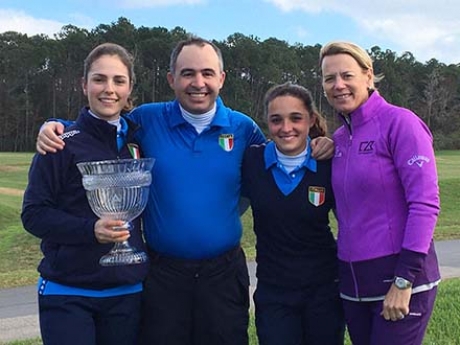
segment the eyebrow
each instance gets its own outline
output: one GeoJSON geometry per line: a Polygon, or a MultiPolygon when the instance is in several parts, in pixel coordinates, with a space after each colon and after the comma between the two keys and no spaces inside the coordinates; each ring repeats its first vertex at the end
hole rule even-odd
{"type": "Polygon", "coordinates": [[[216,71],[214,69],[210,68],[203,68],[205,69],[198,70],[191,68],[185,68],[180,70],[180,73],[192,72],[196,73],[197,72],[209,72],[216,73],[216,71]]]}
{"type": "MultiPolygon", "coordinates": [[[[307,110],[304,111],[306,112],[292,111],[286,114],[289,116],[296,115],[298,115],[302,116],[306,115],[308,116],[309,114],[307,110]]],[[[283,116],[282,114],[278,113],[270,113],[266,115],[269,117],[279,116],[283,116]]]]}
{"type": "MultiPolygon", "coordinates": [[[[90,73],[90,76],[107,77],[108,77],[107,75],[102,73],[97,73],[98,72],[94,73],[90,73]]],[[[121,74],[123,75],[115,75],[112,77],[117,78],[124,78],[129,79],[129,76],[125,75],[121,74]]]]}

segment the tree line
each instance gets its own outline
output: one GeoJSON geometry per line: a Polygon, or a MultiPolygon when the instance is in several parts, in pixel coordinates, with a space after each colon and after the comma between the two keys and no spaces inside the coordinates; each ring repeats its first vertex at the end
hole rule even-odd
{"type": "MultiPolygon", "coordinates": [[[[0,35],[0,117],[2,124],[0,128],[0,151],[33,151],[38,128],[47,118],[56,117],[74,120],[82,106],[86,105],[86,100],[81,90],[81,78],[83,74],[83,60],[93,47],[104,42],[113,42],[125,46],[135,57],[136,82],[134,92],[135,104],[169,100],[175,97],[166,80],[170,52],[178,41],[187,37],[188,32],[179,26],[171,30],[161,27],[135,27],[127,18],[122,17],[110,24],[102,24],[91,30],[68,25],[52,38],[45,35],[28,36],[17,32],[5,32],[0,35]]],[[[252,116],[264,129],[263,96],[270,86],[288,81],[296,82],[310,89],[320,110],[325,116],[332,131],[339,124],[323,94],[318,58],[321,45],[291,45],[274,37],[265,40],[235,32],[223,41],[212,40],[222,50],[227,78],[221,95],[226,105],[252,116]]],[[[379,92],[390,102],[413,110],[424,120],[434,133],[436,149],[460,149],[460,63],[447,65],[434,59],[422,63],[417,61],[411,52],[406,52],[399,56],[394,52],[373,45],[368,51],[373,59],[375,74],[384,74],[384,78],[378,85],[379,92]]]]}

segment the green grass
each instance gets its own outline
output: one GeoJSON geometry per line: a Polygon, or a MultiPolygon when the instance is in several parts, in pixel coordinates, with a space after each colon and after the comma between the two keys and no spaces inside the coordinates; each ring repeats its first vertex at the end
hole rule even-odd
{"type": "Polygon", "coordinates": [[[252,230],[253,225],[252,216],[252,212],[250,207],[246,213],[241,217],[242,224],[244,230],[242,239],[241,244],[244,249],[247,258],[253,260],[255,257],[255,243],[256,241],[255,234],[252,230]]]}
{"type": "Polygon", "coordinates": [[[424,340],[424,345],[460,345],[460,330],[459,326],[460,314],[460,280],[459,278],[442,281],[439,288],[434,311],[424,340]]]}
{"type": "Polygon", "coordinates": [[[11,342],[5,343],[0,343],[0,344],[11,345],[42,345],[43,343],[40,338],[35,338],[33,339],[19,340],[11,342]]]}
{"type": "MultiPolygon", "coordinates": [[[[35,284],[38,276],[36,267],[41,257],[39,249],[39,240],[23,230],[20,218],[20,213],[22,201],[22,192],[25,188],[27,183],[27,173],[32,157],[32,153],[0,153],[0,228],[0,288],[28,285],[35,284]]],[[[460,151],[442,151],[437,153],[437,159],[441,197],[441,212],[435,234],[435,240],[454,239],[460,239],[460,151]]],[[[460,345],[460,331],[457,323],[460,318],[460,279],[451,279],[441,283],[435,309],[423,345],[460,345]]],[[[250,210],[242,218],[244,229],[242,244],[249,259],[253,259],[255,255],[255,237],[252,230],[252,222],[250,210]]],[[[250,345],[258,345],[253,318],[251,318],[249,331],[250,345]]],[[[11,345],[38,345],[42,343],[39,339],[26,340],[7,343],[11,345]]],[[[331,219],[332,225],[335,229],[335,220],[331,219]]]]}
{"type": "Polygon", "coordinates": [[[0,159],[2,163],[0,167],[0,187],[7,188],[12,188],[22,190],[24,190],[27,184],[27,175],[32,158],[34,154],[28,153],[8,153],[2,152],[0,155],[0,159]]]}
{"type": "Polygon", "coordinates": [[[22,193],[26,186],[27,182],[27,176],[32,154],[10,153],[0,153],[0,159],[2,162],[0,169],[0,232],[2,235],[0,241],[0,286],[1,288],[34,284],[38,276],[36,268],[41,256],[39,249],[39,240],[24,231],[20,220],[20,216],[22,201],[22,193]]]}
{"type": "Polygon", "coordinates": [[[441,203],[441,211],[435,233],[435,239],[439,240],[456,238],[460,238],[460,161],[460,151],[442,151],[437,154],[437,161],[439,180],[441,203]]]}

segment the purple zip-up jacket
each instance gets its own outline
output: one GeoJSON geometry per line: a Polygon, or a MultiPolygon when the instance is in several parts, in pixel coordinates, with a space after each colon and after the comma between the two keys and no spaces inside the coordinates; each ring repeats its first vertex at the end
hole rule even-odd
{"type": "Polygon", "coordinates": [[[401,276],[413,282],[413,292],[427,291],[436,285],[440,278],[439,269],[432,239],[440,207],[437,173],[431,133],[425,124],[411,111],[388,103],[374,90],[368,100],[347,117],[340,116],[345,124],[334,133],[336,149],[333,160],[332,179],[338,218],[338,255],[340,263],[341,296],[359,300],[384,298],[395,276],[401,276]]]}

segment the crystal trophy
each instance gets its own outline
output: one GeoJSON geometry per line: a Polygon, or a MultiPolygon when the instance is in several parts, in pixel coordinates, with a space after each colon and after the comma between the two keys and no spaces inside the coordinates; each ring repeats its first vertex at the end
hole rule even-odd
{"type": "MultiPolygon", "coordinates": [[[[107,218],[115,220],[123,220],[125,224],[115,230],[132,230],[133,226],[130,222],[140,215],[145,208],[148,198],[149,188],[152,178],[151,172],[154,162],[154,158],[142,158],[140,159],[128,159],[97,161],[76,163],[78,168],[83,177],[82,183],[86,191],[88,201],[94,213],[100,218],[107,218]]],[[[104,266],[126,265],[143,263],[148,260],[146,253],[131,246],[128,241],[116,242],[110,252],[100,258],[100,264],[104,266]]]]}

